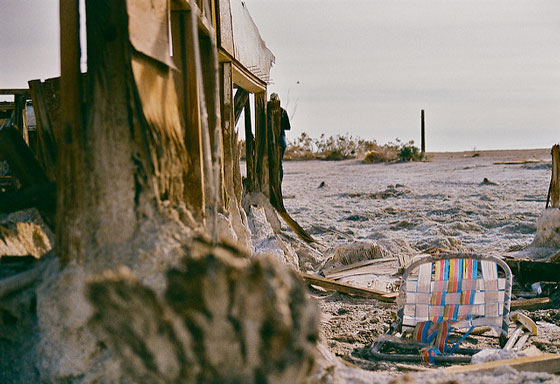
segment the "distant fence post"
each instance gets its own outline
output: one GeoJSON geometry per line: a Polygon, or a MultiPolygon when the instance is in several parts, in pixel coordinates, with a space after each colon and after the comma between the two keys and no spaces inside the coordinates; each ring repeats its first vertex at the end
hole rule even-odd
{"type": "Polygon", "coordinates": [[[560,152],[560,146],[557,144],[552,147],[551,155],[552,153],[552,175],[546,207],[548,208],[550,198],[550,206],[553,208],[560,208],[560,152]]]}
{"type": "Polygon", "coordinates": [[[421,153],[425,153],[425,122],[424,111],[422,108],[421,113],[421,153]]]}

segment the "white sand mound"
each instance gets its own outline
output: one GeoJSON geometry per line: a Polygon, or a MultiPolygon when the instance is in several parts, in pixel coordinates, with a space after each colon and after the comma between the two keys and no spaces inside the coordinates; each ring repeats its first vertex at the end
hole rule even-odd
{"type": "Polygon", "coordinates": [[[533,245],[539,247],[560,248],[560,209],[554,208],[550,208],[545,210],[537,222],[537,230],[533,245]]]}

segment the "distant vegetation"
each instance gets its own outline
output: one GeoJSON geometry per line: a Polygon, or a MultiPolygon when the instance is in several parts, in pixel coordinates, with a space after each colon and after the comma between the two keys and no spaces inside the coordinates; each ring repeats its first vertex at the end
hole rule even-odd
{"type": "MultiPolygon", "coordinates": [[[[414,141],[404,142],[397,138],[394,143],[391,142],[380,146],[375,140],[367,140],[347,134],[326,137],[323,133],[319,138],[312,138],[307,133],[303,132],[298,138],[292,141],[288,141],[288,146],[285,153],[284,160],[334,160],[361,159],[368,163],[403,161],[419,161],[423,160],[423,156],[418,147],[414,146],[414,141]]],[[[241,141],[241,155],[244,159],[245,151],[245,142],[241,141]]]]}

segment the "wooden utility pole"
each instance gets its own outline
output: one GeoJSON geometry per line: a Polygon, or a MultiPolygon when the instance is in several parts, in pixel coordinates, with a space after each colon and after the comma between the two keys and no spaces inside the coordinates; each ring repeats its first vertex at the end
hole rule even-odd
{"type": "Polygon", "coordinates": [[[424,110],[421,110],[421,153],[425,153],[425,123],[424,110]]]}
{"type": "Polygon", "coordinates": [[[551,155],[552,153],[552,176],[550,185],[549,190],[549,195],[547,199],[547,204],[546,206],[548,209],[549,201],[552,208],[560,208],[560,152],[560,145],[557,144],[552,147],[551,155]]]}

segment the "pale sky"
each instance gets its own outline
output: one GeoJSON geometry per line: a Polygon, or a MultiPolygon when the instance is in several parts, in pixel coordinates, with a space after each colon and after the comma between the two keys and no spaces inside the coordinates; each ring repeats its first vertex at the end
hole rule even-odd
{"type": "MultiPolygon", "coordinates": [[[[348,133],[383,143],[399,138],[406,141],[413,139],[419,144],[420,110],[426,109],[427,151],[443,151],[480,149],[549,147],[560,139],[560,0],[244,0],[263,37],[277,58],[269,92],[277,92],[293,117],[288,139],[294,139],[304,131],[313,136],[348,133]]],[[[58,39],[58,0],[0,0],[0,88],[27,87],[27,80],[59,76],[58,39]]]]}

